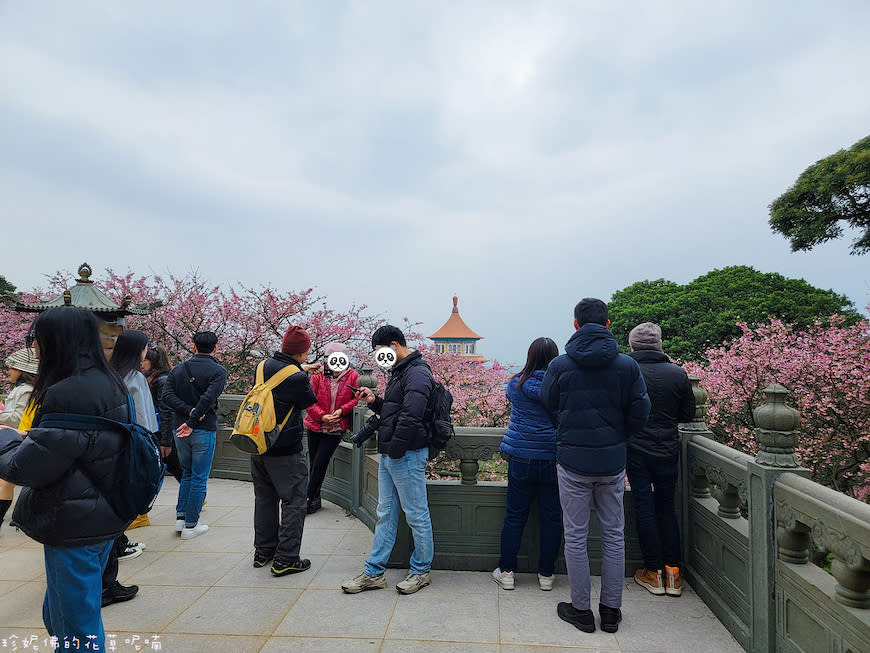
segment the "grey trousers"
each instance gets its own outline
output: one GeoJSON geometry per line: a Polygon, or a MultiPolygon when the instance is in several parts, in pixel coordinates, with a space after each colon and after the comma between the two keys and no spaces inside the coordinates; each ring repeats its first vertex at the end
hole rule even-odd
{"type": "Polygon", "coordinates": [[[308,478],[308,468],[302,452],[286,456],[251,456],[251,468],[255,496],[254,519],[254,545],[257,553],[271,555],[278,561],[289,562],[298,560],[306,514],[306,494],[308,478]],[[279,501],[280,505],[280,523],[279,518],[279,501]]]}
{"type": "Polygon", "coordinates": [[[590,572],[587,548],[588,525],[591,511],[591,501],[594,500],[601,528],[602,560],[600,603],[613,608],[621,608],[625,559],[623,498],[625,471],[613,476],[581,476],[567,470],[561,465],[557,465],[560,499],[562,505],[565,541],[565,556],[570,588],[571,603],[578,610],[590,610],[590,572]]]}

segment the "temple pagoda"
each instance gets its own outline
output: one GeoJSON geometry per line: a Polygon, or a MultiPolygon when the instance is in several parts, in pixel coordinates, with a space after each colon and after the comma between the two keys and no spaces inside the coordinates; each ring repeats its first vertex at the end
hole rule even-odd
{"type": "Polygon", "coordinates": [[[482,337],[473,331],[460,317],[458,309],[458,297],[454,295],[452,312],[446,323],[429,338],[435,342],[436,353],[448,353],[461,355],[472,361],[485,362],[486,358],[478,354],[476,344],[482,337]]]}
{"type": "Polygon", "coordinates": [[[24,301],[18,296],[11,296],[3,299],[11,309],[21,312],[41,312],[57,306],[75,306],[92,311],[99,319],[100,333],[104,348],[108,354],[114,346],[114,341],[126,325],[126,316],[131,315],[145,316],[150,314],[154,308],[160,307],[161,303],[132,305],[132,297],[128,295],[123,298],[121,304],[117,304],[95,286],[91,279],[92,269],[86,262],[78,268],[79,277],[74,285],[52,299],[44,302],[29,303],[24,301]]]}

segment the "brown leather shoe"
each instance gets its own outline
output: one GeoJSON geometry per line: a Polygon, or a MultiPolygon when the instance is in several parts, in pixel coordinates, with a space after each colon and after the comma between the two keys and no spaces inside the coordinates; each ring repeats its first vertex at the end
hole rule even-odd
{"type": "Polygon", "coordinates": [[[662,577],[662,571],[653,571],[643,568],[635,571],[634,578],[637,584],[645,588],[651,593],[655,595],[664,595],[666,592],[662,577]]]}
{"type": "Polygon", "coordinates": [[[673,567],[665,565],[665,591],[668,596],[680,596],[683,588],[683,581],[681,577],[679,567],[673,567]]]}

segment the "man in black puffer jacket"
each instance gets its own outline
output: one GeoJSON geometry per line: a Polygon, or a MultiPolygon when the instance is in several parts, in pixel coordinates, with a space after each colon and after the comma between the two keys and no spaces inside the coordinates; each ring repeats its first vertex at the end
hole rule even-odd
{"type": "Polygon", "coordinates": [[[428,460],[428,438],[423,418],[435,382],[432,373],[419,351],[408,349],[403,332],[395,326],[387,325],[376,330],[371,339],[379,367],[392,370],[383,398],[378,398],[366,387],[356,393],[380,418],[378,437],[379,464],[377,521],[371,554],[365,565],[364,573],[342,584],[343,592],[350,593],[386,587],[384,571],[395,542],[400,508],[403,512],[414,537],[414,550],[411,556],[409,574],[395,587],[400,594],[411,594],[430,584],[429,573],[434,553],[434,543],[426,490],[425,467],[428,460]]]}
{"type": "Polygon", "coordinates": [[[637,326],[629,333],[630,355],[639,365],[645,381],[652,407],[646,426],[629,441],[627,472],[635,504],[637,529],[644,560],[644,568],[636,571],[634,580],[653,594],[678,596],[682,593],[680,536],[675,512],[674,499],[679,466],[680,442],[678,423],[692,421],[695,411],[695,401],[690,382],[685,371],[671,362],[669,357],[662,352],[662,334],[659,325],[649,322],[637,326]]]}

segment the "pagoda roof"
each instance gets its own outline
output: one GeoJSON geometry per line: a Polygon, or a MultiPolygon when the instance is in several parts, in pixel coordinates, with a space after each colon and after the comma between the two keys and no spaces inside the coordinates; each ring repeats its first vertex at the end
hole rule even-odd
{"type": "Polygon", "coordinates": [[[449,338],[453,339],[474,340],[482,339],[482,337],[474,332],[462,319],[459,314],[458,307],[458,297],[454,295],[453,300],[453,308],[450,316],[443,326],[430,337],[430,339],[444,339],[449,338]]]}
{"type": "Polygon", "coordinates": [[[132,299],[129,295],[124,297],[120,305],[114,302],[104,293],[94,286],[91,279],[92,269],[87,263],[83,263],[78,269],[79,278],[75,285],[47,302],[27,303],[16,297],[10,298],[8,302],[12,309],[21,312],[41,312],[53,307],[66,305],[84,308],[99,314],[110,314],[115,316],[138,315],[149,315],[156,306],[139,305],[131,306],[132,299]]]}

